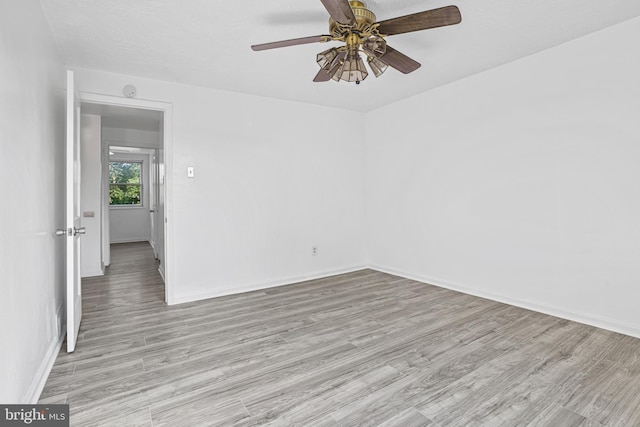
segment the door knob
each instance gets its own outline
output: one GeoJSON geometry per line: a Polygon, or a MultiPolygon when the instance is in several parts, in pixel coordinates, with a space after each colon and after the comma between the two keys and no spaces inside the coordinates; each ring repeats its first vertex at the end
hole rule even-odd
{"type": "Polygon", "coordinates": [[[67,236],[67,231],[63,229],[58,229],[55,231],[55,235],[58,236],[67,236]]]}
{"type": "Polygon", "coordinates": [[[148,212],[153,213],[156,211],[152,209],[148,212]]]}
{"type": "Polygon", "coordinates": [[[86,230],[85,227],[74,227],[74,236],[79,234],[82,235],[86,234],[86,230]]]}

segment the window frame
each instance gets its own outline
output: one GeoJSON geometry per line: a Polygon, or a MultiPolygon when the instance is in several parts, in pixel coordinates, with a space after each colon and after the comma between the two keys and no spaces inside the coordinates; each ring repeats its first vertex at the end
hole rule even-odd
{"type": "Polygon", "coordinates": [[[145,208],[144,199],[144,180],[145,164],[144,160],[140,159],[131,160],[127,159],[108,159],[108,165],[107,176],[110,176],[111,163],[136,163],[140,164],[140,168],[139,183],[116,183],[108,182],[107,195],[107,200],[109,200],[110,189],[112,185],[138,185],[140,190],[140,204],[108,204],[109,209],[140,209],[145,208]]]}

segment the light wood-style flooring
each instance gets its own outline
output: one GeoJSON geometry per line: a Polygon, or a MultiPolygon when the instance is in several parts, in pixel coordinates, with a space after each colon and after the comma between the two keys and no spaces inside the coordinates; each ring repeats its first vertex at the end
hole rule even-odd
{"type": "Polygon", "coordinates": [[[71,425],[208,426],[258,425],[291,426],[640,426],[640,340],[623,335],[370,270],[286,286],[168,307],[163,303],[164,287],[148,244],[123,244],[112,246],[112,263],[106,276],[83,280],[84,315],[75,354],[60,353],[41,398],[42,403],[70,403],[71,425]]]}

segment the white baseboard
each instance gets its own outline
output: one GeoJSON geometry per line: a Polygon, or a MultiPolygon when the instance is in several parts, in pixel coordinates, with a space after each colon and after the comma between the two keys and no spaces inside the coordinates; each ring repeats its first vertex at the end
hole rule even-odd
{"type": "Polygon", "coordinates": [[[83,272],[81,277],[84,278],[90,277],[103,276],[104,274],[104,270],[92,270],[94,271],[83,272]]]}
{"type": "Polygon", "coordinates": [[[149,242],[149,238],[147,237],[139,237],[139,238],[119,239],[110,240],[110,244],[128,243],[145,242],[149,242]]]}
{"type": "Polygon", "coordinates": [[[561,318],[623,334],[638,338],[640,338],[640,326],[626,323],[613,319],[588,313],[575,312],[564,308],[543,303],[536,301],[529,301],[480,291],[455,283],[440,279],[416,275],[391,268],[378,265],[368,265],[370,269],[417,281],[475,296],[523,308],[561,318]]]}
{"type": "Polygon", "coordinates": [[[178,304],[213,298],[228,295],[237,294],[276,287],[311,280],[319,279],[361,270],[366,269],[365,265],[356,266],[320,272],[316,272],[308,275],[287,278],[275,281],[257,283],[239,286],[233,288],[221,289],[214,289],[205,293],[182,296],[171,299],[168,303],[168,305],[178,304]]]}
{"type": "Polygon", "coordinates": [[[163,282],[165,282],[166,284],[164,268],[162,264],[159,265],[158,271],[160,275],[162,278],[163,282]]]}
{"type": "Polygon", "coordinates": [[[58,325],[61,325],[59,337],[52,341],[25,395],[21,401],[26,403],[33,404],[37,403],[44,388],[47,380],[63,344],[66,333],[66,325],[63,321],[63,312],[64,306],[62,303],[57,311],[57,317],[58,325]]]}

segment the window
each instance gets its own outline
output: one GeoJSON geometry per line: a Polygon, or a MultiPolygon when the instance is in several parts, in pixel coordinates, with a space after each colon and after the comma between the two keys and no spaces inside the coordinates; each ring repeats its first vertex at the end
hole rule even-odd
{"type": "Polygon", "coordinates": [[[109,202],[110,206],[142,206],[142,162],[132,161],[109,161],[109,202]]]}

